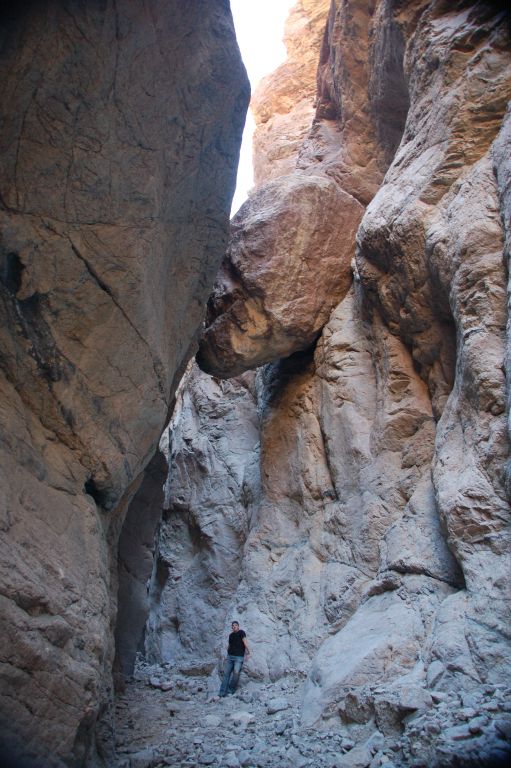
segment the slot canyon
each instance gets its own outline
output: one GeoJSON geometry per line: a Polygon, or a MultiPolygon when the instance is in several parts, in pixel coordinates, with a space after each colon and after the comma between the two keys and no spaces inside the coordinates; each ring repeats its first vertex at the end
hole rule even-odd
{"type": "Polygon", "coordinates": [[[285,23],[286,60],[251,93],[227,0],[29,0],[0,6],[2,117],[0,123],[0,768],[487,768],[511,763],[511,530],[509,261],[511,250],[511,13],[507,3],[488,0],[296,0],[285,23]],[[251,648],[234,695],[218,696],[231,621],[239,621],[251,648]],[[253,144],[254,188],[230,220],[241,142],[249,100],[256,124],[253,144]]]}

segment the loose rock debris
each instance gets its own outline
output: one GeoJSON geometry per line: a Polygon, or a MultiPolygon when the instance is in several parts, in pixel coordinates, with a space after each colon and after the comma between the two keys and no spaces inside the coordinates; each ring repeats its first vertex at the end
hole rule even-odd
{"type": "Polygon", "coordinates": [[[217,696],[219,681],[216,675],[191,677],[168,667],[140,667],[118,699],[116,709],[116,756],[110,768],[200,768],[204,766],[223,768],[429,768],[505,766],[511,762],[511,689],[504,686],[483,686],[468,692],[433,693],[430,705],[405,716],[399,729],[382,732],[373,718],[364,723],[338,721],[321,723],[314,729],[304,729],[299,722],[303,677],[295,675],[274,683],[263,683],[244,678],[235,694],[222,699],[217,696]]]}

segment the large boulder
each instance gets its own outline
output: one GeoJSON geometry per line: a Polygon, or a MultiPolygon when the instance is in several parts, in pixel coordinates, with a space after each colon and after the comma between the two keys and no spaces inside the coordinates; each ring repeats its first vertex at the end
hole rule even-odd
{"type": "Polygon", "coordinates": [[[331,311],[347,292],[351,283],[351,260],[354,254],[354,237],[363,213],[362,206],[328,177],[319,175],[293,174],[264,184],[246,202],[232,221],[229,247],[208,304],[206,327],[200,342],[198,363],[204,371],[223,377],[235,376],[246,370],[305,349],[316,340],[331,311]]]}

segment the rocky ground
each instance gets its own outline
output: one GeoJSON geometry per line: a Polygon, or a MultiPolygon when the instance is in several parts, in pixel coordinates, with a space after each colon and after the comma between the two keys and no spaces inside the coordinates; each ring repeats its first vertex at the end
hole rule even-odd
{"type": "Polygon", "coordinates": [[[411,711],[394,731],[391,713],[379,717],[380,731],[373,718],[364,723],[325,722],[324,729],[304,729],[300,724],[300,709],[303,681],[298,674],[274,683],[260,683],[243,677],[237,694],[221,699],[217,696],[218,680],[216,673],[199,675],[195,669],[175,671],[169,664],[164,667],[140,665],[118,701],[116,715],[117,757],[110,768],[199,768],[204,765],[219,768],[351,768],[398,768],[402,766],[421,768],[452,766],[507,766],[511,757],[511,688],[489,686],[470,692],[433,694],[431,705],[421,710],[411,711]]]}

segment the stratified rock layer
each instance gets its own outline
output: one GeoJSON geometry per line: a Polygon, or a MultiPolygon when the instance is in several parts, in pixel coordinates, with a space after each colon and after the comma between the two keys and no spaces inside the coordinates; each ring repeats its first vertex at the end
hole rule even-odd
{"type": "Polygon", "coordinates": [[[117,582],[116,546],[125,511],[158,444],[181,368],[185,364],[224,245],[248,89],[228,9],[222,1],[181,3],[174,1],[78,3],[52,1],[5,12],[1,51],[3,116],[0,140],[0,270],[2,447],[1,452],[1,637],[2,679],[0,701],[3,737],[21,741],[13,749],[36,757],[37,765],[80,765],[93,759],[94,730],[110,689],[117,582]]]}

